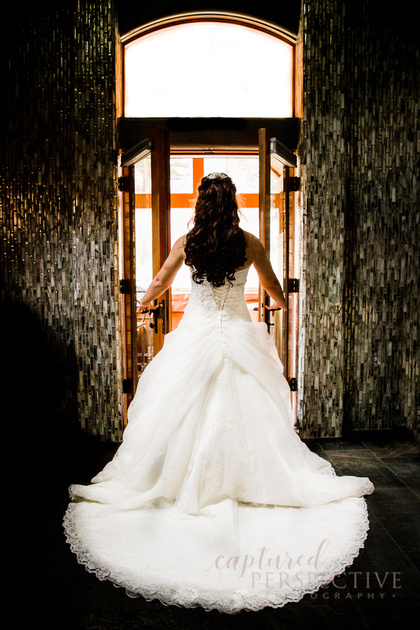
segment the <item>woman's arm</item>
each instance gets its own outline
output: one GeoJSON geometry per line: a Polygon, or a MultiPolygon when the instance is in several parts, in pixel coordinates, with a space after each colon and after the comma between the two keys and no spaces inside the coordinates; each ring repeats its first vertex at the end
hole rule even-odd
{"type": "Polygon", "coordinates": [[[171,285],[185,258],[184,245],[185,247],[185,234],[175,242],[167,258],[159,271],[152,281],[142,299],[140,305],[140,309],[145,310],[151,307],[151,302],[161,296],[171,285]]]}
{"type": "Polygon", "coordinates": [[[257,272],[261,284],[265,290],[274,301],[274,305],[265,307],[270,310],[281,309],[287,309],[287,305],[281,285],[273,269],[264,247],[259,239],[250,234],[251,238],[249,242],[251,253],[249,257],[247,252],[247,257],[251,258],[257,272]]]}

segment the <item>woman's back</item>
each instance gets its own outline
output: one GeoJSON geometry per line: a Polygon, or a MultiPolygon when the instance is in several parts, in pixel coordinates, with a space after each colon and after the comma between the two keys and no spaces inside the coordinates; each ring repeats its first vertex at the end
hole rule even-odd
{"type": "Polygon", "coordinates": [[[235,272],[235,279],[226,282],[220,286],[216,287],[206,280],[198,284],[192,280],[191,293],[181,324],[184,326],[190,325],[193,320],[206,321],[213,320],[218,324],[232,320],[237,320],[252,321],[245,300],[244,292],[249,266],[235,272]]]}

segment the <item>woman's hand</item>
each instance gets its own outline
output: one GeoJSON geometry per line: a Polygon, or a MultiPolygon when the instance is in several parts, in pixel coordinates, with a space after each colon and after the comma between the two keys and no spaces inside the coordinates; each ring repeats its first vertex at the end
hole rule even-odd
{"type": "Polygon", "coordinates": [[[149,312],[147,311],[155,310],[156,307],[153,307],[151,301],[145,303],[141,302],[138,306],[138,310],[142,313],[149,312]]]}
{"type": "Polygon", "coordinates": [[[286,302],[280,304],[276,303],[272,305],[265,306],[266,309],[270,311],[285,310],[287,310],[287,307],[286,302]]]}

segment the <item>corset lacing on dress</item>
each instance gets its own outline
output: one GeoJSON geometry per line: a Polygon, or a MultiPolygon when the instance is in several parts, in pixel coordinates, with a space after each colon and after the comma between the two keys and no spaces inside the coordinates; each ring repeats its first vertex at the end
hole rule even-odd
{"type": "Polygon", "coordinates": [[[217,311],[224,321],[231,319],[251,320],[244,296],[245,285],[249,268],[245,268],[235,272],[235,280],[231,281],[226,281],[221,287],[215,287],[205,279],[201,284],[192,282],[192,287],[190,299],[185,312],[184,319],[188,322],[189,319],[198,315],[206,319],[214,316],[217,311]]]}

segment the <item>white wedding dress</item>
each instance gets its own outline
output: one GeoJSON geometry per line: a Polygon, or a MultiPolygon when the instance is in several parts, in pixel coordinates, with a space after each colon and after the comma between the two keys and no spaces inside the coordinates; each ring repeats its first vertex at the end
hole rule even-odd
{"type": "Polygon", "coordinates": [[[252,322],[243,297],[247,268],[236,272],[236,280],[215,290],[206,280],[202,285],[192,282],[192,293],[183,318],[177,329],[167,335],[163,348],[143,372],[129,412],[122,443],[112,461],[86,486],[70,486],[70,502],[63,521],[67,539],[81,564],[99,577],[127,589],[128,594],[186,607],[198,606],[227,613],[283,606],[321,588],[352,563],[364,543],[369,525],[364,495],[374,491],[369,478],[336,475],[330,464],[309,450],[294,431],[289,390],[272,338],[267,334],[265,324],[252,322]]]}

